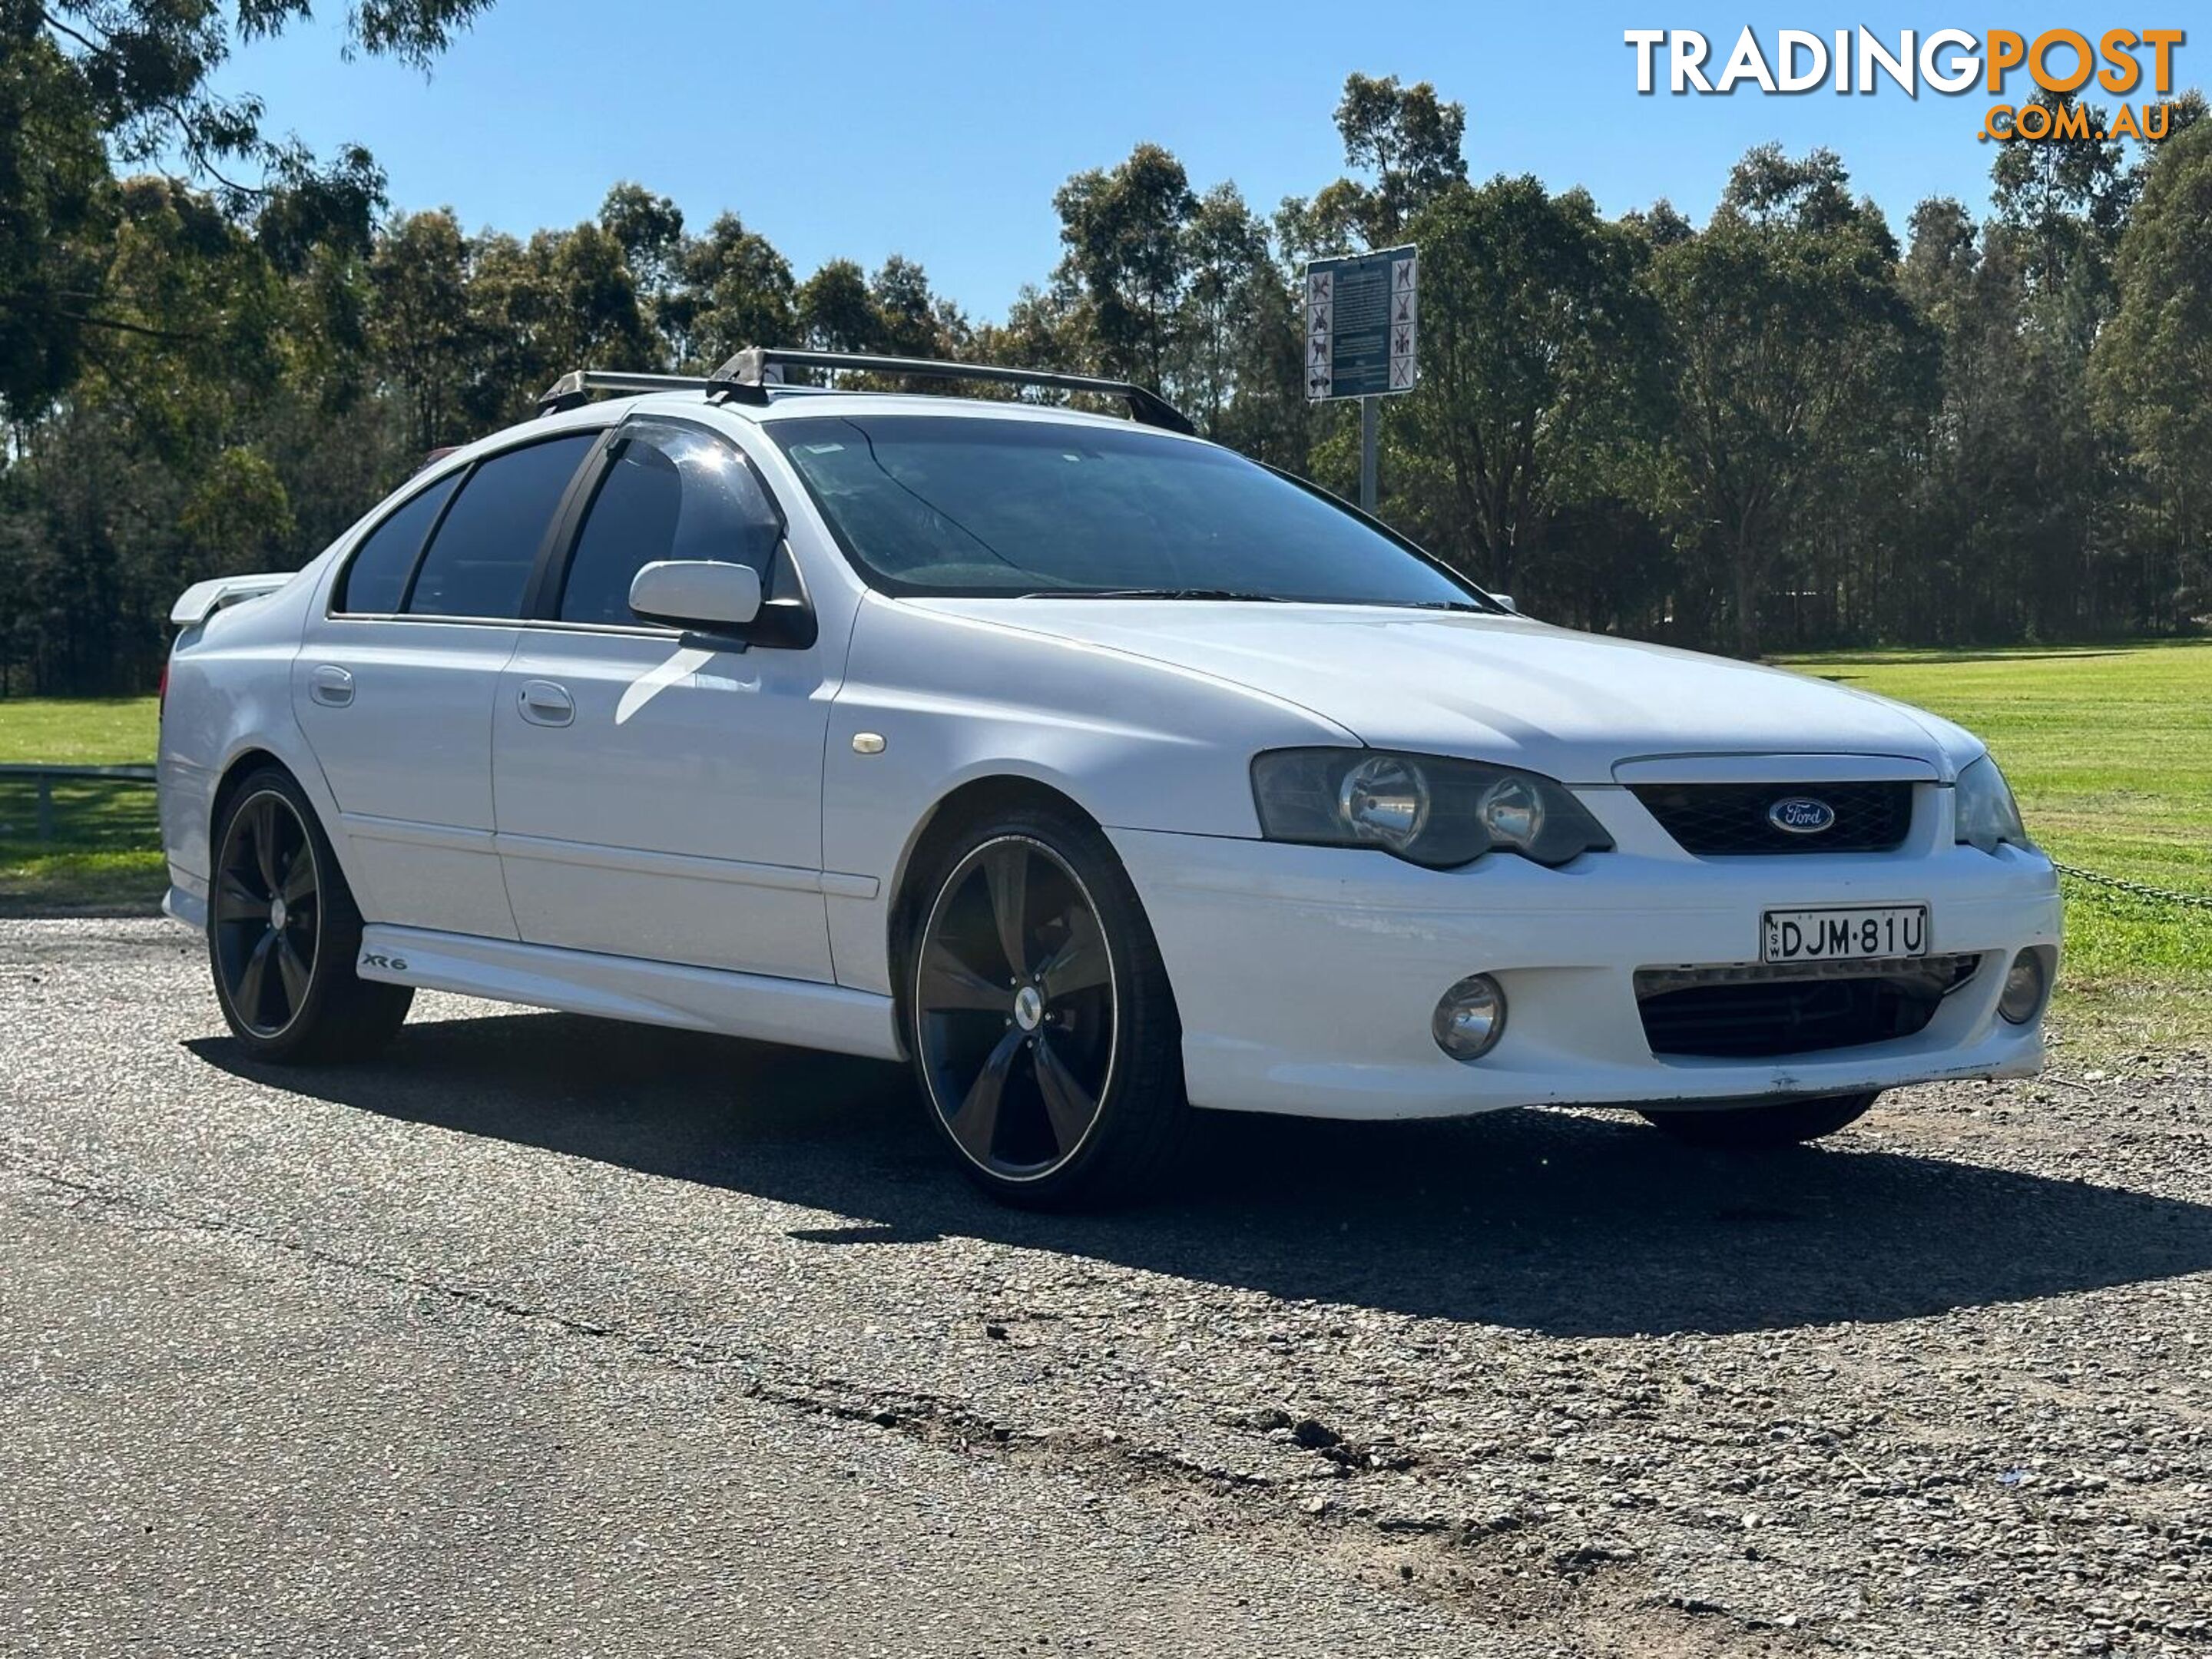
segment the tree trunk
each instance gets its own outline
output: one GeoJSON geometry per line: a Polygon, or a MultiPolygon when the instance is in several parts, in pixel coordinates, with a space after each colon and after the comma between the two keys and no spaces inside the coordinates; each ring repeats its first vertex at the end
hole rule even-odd
{"type": "Polygon", "coordinates": [[[1749,523],[1739,522],[1733,554],[1735,629],[1736,654],[1747,659],[1757,655],[1759,641],[1757,604],[1759,585],[1754,538],[1749,523]]]}

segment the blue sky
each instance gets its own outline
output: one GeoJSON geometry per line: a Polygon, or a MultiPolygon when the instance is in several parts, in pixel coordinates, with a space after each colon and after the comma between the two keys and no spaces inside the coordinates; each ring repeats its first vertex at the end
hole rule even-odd
{"type": "MultiPolygon", "coordinates": [[[[328,19],[240,52],[218,84],[263,96],[272,130],[295,131],[320,152],[349,139],[367,143],[386,170],[396,206],[452,206],[467,227],[524,231],[590,217],[611,183],[631,178],[673,198],[696,226],[730,207],[781,249],[802,276],[827,258],[908,254],[975,315],[994,316],[1059,257],[1051,195],[1073,171],[1113,163],[1145,139],[1173,149],[1200,188],[1231,178],[1263,212],[1288,193],[1307,194],[1343,171],[1331,113],[1348,70],[1428,80],[1468,107],[1471,173],[1533,172],[1555,188],[1582,183],[1612,215],[1665,196],[1698,219],[1710,210],[1733,160],[1757,142],[1834,147],[1899,229],[1917,200],[1943,192],[1983,206],[1994,146],[1978,140],[1983,94],[1906,96],[1886,82],[1875,95],[1638,96],[1625,27],[1697,27],[1713,40],[1717,65],[1747,21],[1770,42],[1777,27],[1980,28],[1990,20],[1948,9],[1806,5],[1775,11],[1413,0],[1322,5],[1297,0],[925,4],[853,0],[502,0],[424,77],[386,62],[340,60],[341,0],[325,0],[328,19]]],[[[2001,21],[2023,31],[2136,21],[2027,6],[2001,21]]],[[[2206,83],[2192,42],[2174,56],[2179,86],[2206,83]]]]}

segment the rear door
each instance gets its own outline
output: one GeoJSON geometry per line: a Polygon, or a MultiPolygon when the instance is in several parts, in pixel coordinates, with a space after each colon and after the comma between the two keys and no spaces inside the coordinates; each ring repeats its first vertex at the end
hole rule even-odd
{"type": "Polygon", "coordinates": [[[294,672],[294,705],[339,809],[356,895],[371,920],[498,938],[517,937],[494,848],[490,755],[493,697],[519,638],[526,590],[571,482],[600,434],[573,431],[481,458],[471,468],[434,482],[397,508],[365,538],[333,586],[328,613],[312,617],[294,672]]]}
{"type": "Polygon", "coordinates": [[[549,562],[538,611],[503,675],[492,721],[496,818],[506,883],[522,939],[532,943],[820,981],[833,979],[820,875],[823,748],[843,641],[738,647],[643,623],[627,606],[630,580],[645,562],[669,559],[723,559],[754,566],[771,601],[802,599],[779,512],[751,465],[726,435],[675,419],[641,416],[617,429],[579,498],[583,506],[573,547],[549,562]]]}

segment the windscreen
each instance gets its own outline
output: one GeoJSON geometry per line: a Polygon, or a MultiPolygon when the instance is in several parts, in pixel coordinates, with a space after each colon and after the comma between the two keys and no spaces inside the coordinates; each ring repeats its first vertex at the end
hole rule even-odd
{"type": "Polygon", "coordinates": [[[1222,448],[1146,431],[1031,420],[899,415],[788,419],[767,423],[849,554],[893,592],[1008,596],[1153,592],[1384,605],[1489,606],[1467,587],[1335,504],[1222,448]]]}

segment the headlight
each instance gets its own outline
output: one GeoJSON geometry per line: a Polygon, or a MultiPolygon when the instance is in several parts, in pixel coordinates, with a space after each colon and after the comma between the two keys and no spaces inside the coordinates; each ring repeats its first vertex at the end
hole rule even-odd
{"type": "Polygon", "coordinates": [[[1613,842],[1589,812],[1563,785],[1539,775],[1454,758],[1339,747],[1271,750],[1256,756],[1251,766],[1255,805],[1264,836],[1269,840],[1322,845],[1375,847],[1419,865],[1442,869],[1465,864],[1493,849],[1512,851],[1549,866],[1563,864],[1585,851],[1610,849],[1613,842]]]}
{"type": "Polygon", "coordinates": [[[2008,844],[2028,849],[2033,847],[2008,784],[1993,759],[1985,754],[1960,771],[1954,790],[1956,841],[1994,855],[1999,846],[2008,844]]]}

